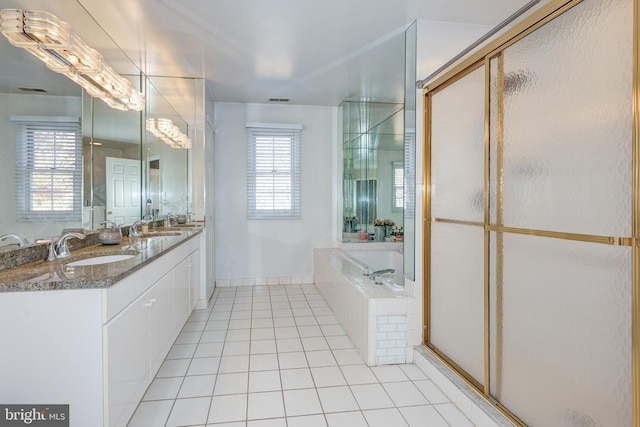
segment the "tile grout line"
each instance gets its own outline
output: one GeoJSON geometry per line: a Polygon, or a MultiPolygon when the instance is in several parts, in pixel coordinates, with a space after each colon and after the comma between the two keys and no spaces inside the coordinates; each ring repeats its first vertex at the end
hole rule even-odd
{"type": "MultiPolygon", "coordinates": [[[[283,369],[280,360],[280,348],[276,334],[276,317],[274,317],[274,310],[273,306],[275,302],[282,303],[283,297],[286,297],[289,308],[291,311],[291,318],[293,322],[305,361],[307,366],[306,368],[309,372],[315,393],[318,399],[324,420],[328,424],[327,414],[325,411],[325,406],[320,398],[318,390],[324,388],[338,387],[340,385],[323,387],[319,387],[315,377],[314,378],[312,368],[310,365],[307,353],[313,351],[324,351],[322,350],[308,350],[304,347],[303,338],[322,338],[332,358],[334,359],[335,365],[323,366],[317,366],[314,368],[332,367],[336,367],[341,378],[344,382],[355,402],[358,408],[357,412],[361,415],[367,425],[369,424],[365,416],[365,411],[358,402],[353,391],[353,387],[361,384],[349,384],[343,370],[343,367],[350,366],[356,366],[349,363],[343,364],[339,363],[335,353],[339,350],[345,350],[340,348],[334,348],[330,345],[325,331],[322,327],[318,318],[319,314],[323,308],[328,308],[324,300],[325,307],[311,307],[312,301],[317,301],[317,299],[308,299],[310,295],[318,294],[318,292],[313,292],[305,293],[304,289],[300,289],[300,293],[297,292],[289,294],[287,285],[280,285],[281,288],[277,294],[278,299],[274,302],[271,288],[267,288],[264,294],[260,294],[262,299],[268,296],[271,314],[271,324],[270,328],[273,329],[273,337],[278,374],[278,378],[280,383],[279,391],[284,414],[283,417],[259,418],[252,420],[249,419],[249,396],[251,393],[251,372],[252,374],[251,362],[252,356],[258,356],[263,353],[257,354],[252,354],[254,344],[253,341],[260,341],[253,339],[254,335],[254,329],[265,329],[254,327],[253,321],[257,319],[253,317],[254,311],[262,309],[254,308],[255,298],[256,292],[251,292],[250,297],[242,294],[243,302],[241,303],[237,302],[238,294],[235,288],[231,297],[230,292],[219,292],[215,297],[215,301],[212,301],[211,308],[207,309],[209,314],[202,330],[198,331],[199,335],[198,341],[188,365],[185,373],[182,377],[182,380],[176,396],[173,400],[165,425],[169,424],[176,402],[185,383],[188,372],[193,362],[196,358],[196,354],[201,344],[209,344],[202,342],[205,330],[207,332],[207,323],[213,319],[216,304],[222,299],[229,300],[232,296],[233,300],[230,304],[225,301],[224,305],[229,307],[229,315],[226,321],[226,327],[220,355],[220,362],[216,371],[216,383],[214,383],[214,388],[211,392],[212,394],[208,409],[206,426],[208,425],[209,417],[214,397],[215,390],[217,386],[217,381],[225,348],[232,341],[228,341],[232,318],[237,304],[246,304],[246,299],[251,297],[249,323],[249,342],[248,357],[249,365],[247,368],[247,376],[246,391],[245,395],[246,401],[245,420],[240,422],[259,421],[280,418],[284,418],[285,422],[288,423],[288,419],[284,397],[285,391],[282,379],[282,373],[283,369]],[[299,312],[295,314],[289,297],[293,295],[300,295],[304,296],[304,301],[311,314],[299,312]],[[311,335],[307,337],[302,336],[300,328],[310,327],[315,326],[320,330],[321,335],[317,336],[311,335]],[[312,317],[316,325],[310,325],[299,323],[298,319],[302,317],[312,317]],[[314,308],[319,309],[314,312],[314,308]]],[[[425,398],[428,406],[431,406],[447,425],[451,425],[438,408],[450,403],[457,407],[452,401],[446,402],[432,403],[429,399],[417,385],[415,381],[427,380],[432,381],[426,374],[424,378],[413,378],[400,367],[401,372],[406,378],[406,380],[390,381],[384,382],[376,375],[375,371],[371,371],[377,381],[377,383],[384,391],[386,396],[394,406],[388,409],[395,409],[406,423],[409,424],[408,420],[400,410],[401,408],[415,406],[427,406],[419,404],[398,407],[384,385],[388,383],[403,382],[407,382],[417,389],[419,395],[425,398]]],[[[355,412],[355,410],[332,412],[338,414],[342,413],[355,412]]],[[[296,415],[291,417],[298,417],[315,415],[317,414],[307,414],[303,415],[296,415]]],[[[193,320],[195,322],[201,321],[200,317],[193,320]]],[[[299,302],[298,296],[293,302],[299,302]]],[[[330,313],[324,313],[321,315],[327,315],[330,313]]],[[[347,350],[355,348],[352,346],[347,350]]],[[[240,312],[245,310],[236,310],[240,312]]],[[[292,370],[297,368],[288,368],[292,370]]],[[[366,366],[366,362],[362,364],[366,366]]],[[[301,288],[301,285],[296,286],[301,288]]],[[[282,316],[284,318],[289,316],[282,316]]]]}

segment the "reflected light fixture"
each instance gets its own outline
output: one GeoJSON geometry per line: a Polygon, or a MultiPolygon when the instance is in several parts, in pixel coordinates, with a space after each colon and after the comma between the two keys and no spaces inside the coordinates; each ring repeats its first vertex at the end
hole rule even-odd
{"type": "Polygon", "coordinates": [[[68,23],[60,20],[54,15],[44,11],[13,9],[1,9],[0,14],[0,31],[12,45],[23,48],[44,62],[47,67],[53,71],[63,74],[84,88],[90,96],[100,98],[112,108],[125,111],[131,110],[140,111],[144,108],[145,99],[143,94],[133,89],[129,81],[115,72],[109,65],[105,63],[101,54],[89,46],[72,31],[68,23]]]}
{"type": "Polygon", "coordinates": [[[190,149],[192,146],[191,139],[178,128],[170,119],[162,118],[150,118],[152,117],[146,119],[146,129],[155,136],[163,140],[167,144],[173,148],[190,149]]]}

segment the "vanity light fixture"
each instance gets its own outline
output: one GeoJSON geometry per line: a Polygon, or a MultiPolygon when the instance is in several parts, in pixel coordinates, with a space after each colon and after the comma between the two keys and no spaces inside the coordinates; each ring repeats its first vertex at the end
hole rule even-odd
{"type": "Polygon", "coordinates": [[[101,54],[89,46],[74,33],[67,22],[62,21],[52,14],[44,11],[13,9],[1,9],[0,14],[0,31],[12,45],[23,48],[44,62],[47,67],[53,71],[63,74],[84,88],[90,96],[99,98],[113,108],[125,111],[131,110],[140,111],[144,108],[145,99],[143,94],[133,89],[129,81],[115,72],[109,65],[105,63],[101,54]]]}
{"type": "Polygon", "coordinates": [[[192,146],[191,139],[178,128],[170,119],[162,118],[150,118],[152,117],[146,119],[146,129],[155,136],[163,140],[167,144],[173,148],[190,149],[192,146]]]}

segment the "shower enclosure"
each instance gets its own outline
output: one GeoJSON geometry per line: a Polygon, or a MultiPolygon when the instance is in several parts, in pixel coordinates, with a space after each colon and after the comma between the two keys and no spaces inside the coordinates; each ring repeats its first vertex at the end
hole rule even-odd
{"type": "Polygon", "coordinates": [[[638,242],[640,235],[640,161],[638,91],[638,0],[551,1],[505,36],[464,60],[458,67],[425,86],[426,126],[425,157],[425,343],[517,424],[533,426],[640,426],[640,373],[638,242]]]}

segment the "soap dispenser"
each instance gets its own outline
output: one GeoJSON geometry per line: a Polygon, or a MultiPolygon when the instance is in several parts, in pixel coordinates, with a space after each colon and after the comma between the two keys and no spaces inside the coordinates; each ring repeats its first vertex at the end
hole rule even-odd
{"type": "Polygon", "coordinates": [[[108,245],[113,245],[120,244],[123,236],[121,229],[113,222],[108,220],[101,223],[101,224],[106,226],[99,231],[98,236],[98,240],[101,244],[108,245]]]}

